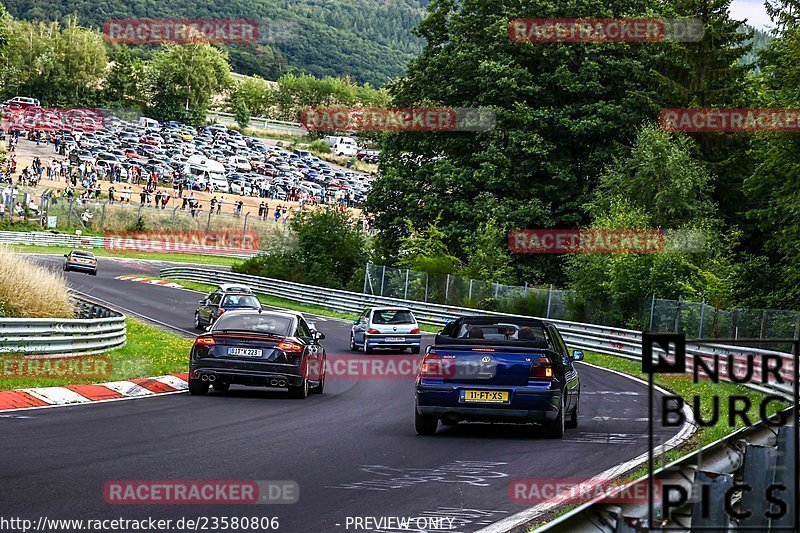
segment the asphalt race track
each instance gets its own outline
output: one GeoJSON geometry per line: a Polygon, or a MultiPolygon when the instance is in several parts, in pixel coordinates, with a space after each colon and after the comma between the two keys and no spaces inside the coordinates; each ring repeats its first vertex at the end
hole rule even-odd
{"type": "MultiPolygon", "coordinates": [[[[287,399],[282,391],[235,387],[228,393],[198,397],[182,394],[92,405],[23,411],[0,416],[0,504],[5,516],[63,518],[160,518],[242,516],[279,517],[279,532],[346,532],[349,517],[456,517],[453,531],[475,531],[531,506],[511,502],[508,489],[511,479],[583,480],[647,451],[647,387],[610,372],[581,365],[582,395],[579,429],[569,430],[563,440],[540,439],[534,427],[477,424],[442,427],[434,437],[417,437],[413,425],[413,383],[411,379],[328,380],[324,395],[312,395],[306,400],[287,399]],[[232,506],[112,505],[104,501],[103,486],[113,480],[295,480],[301,487],[297,504],[232,506]]],[[[75,272],[66,275],[74,289],[191,333],[193,311],[200,296],[194,292],[114,279],[123,274],[157,275],[157,266],[134,261],[101,259],[97,278],[75,272]]],[[[348,353],[349,323],[309,317],[327,337],[323,342],[329,354],[348,353]]],[[[60,269],[61,257],[39,259],[60,269]]]]}

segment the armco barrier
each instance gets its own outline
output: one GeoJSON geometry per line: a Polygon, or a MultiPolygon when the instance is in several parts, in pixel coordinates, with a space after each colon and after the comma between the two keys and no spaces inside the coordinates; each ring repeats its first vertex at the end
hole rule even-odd
{"type": "MultiPolygon", "coordinates": [[[[654,531],[666,528],[671,531],[735,531],[742,527],[746,531],[793,531],[797,510],[794,506],[796,483],[794,476],[795,447],[794,425],[772,427],[759,423],[753,426],[743,428],[654,472],[654,479],[663,484],[682,486],[688,495],[687,503],[673,511],[671,520],[661,520],[663,513],[659,498],[654,499],[654,531]],[[761,512],[769,507],[764,497],[766,488],[774,483],[787,489],[773,493],[787,504],[784,515],[771,520],[761,512]],[[735,523],[725,511],[725,499],[732,496],[750,516],[735,523]],[[746,483],[750,489],[743,491],[740,498],[734,493],[725,495],[737,483],[746,483]],[[703,495],[703,484],[709,493],[703,495]]],[[[629,533],[652,530],[647,525],[647,508],[645,504],[620,503],[611,495],[605,495],[580,506],[535,531],[551,533],[629,533]]],[[[517,524],[508,519],[481,530],[481,533],[515,532],[530,531],[530,520],[517,524]]],[[[645,493],[648,479],[645,475],[619,489],[628,493],[645,493]]],[[[796,420],[797,414],[795,408],[788,408],[785,412],[789,420],[796,420]]]]}
{"type": "MultiPolygon", "coordinates": [[[[24,232],[0,231],[0,244],[12,244],[46,246],[56,246],[76,248],[92,248],[139,251],[156,251],[161,250],[168,252],[177,246],[173,243],[167,243],[159,241],[141,240],[123,238],[117,239],[110,237],[87,236],[70,234],[61,234],[45,232],[24,232]]],[[[202,255],[211,255],[244,258],[251,257],[258,252],[245,250],[198,245],[187,245],[182,247],[185,253],[194,253],[202,255]]]]}
{"type": "MultiPolygon", "coordinates": [[[[459,316],[481,314],[502,314],[479,310],[397,299],[307,285],[280,280],[193,267],[171,267],[160,270],[161,277],[186,280],[215,285],[221,283],[243,283],[248,285],[256,292],[279,297],[296,302],[328,308],[336,311],[358,314],[367,306],[400,306],[411,308],[420,322],[441,326],[459,316]]],[[[639,361],[641,357],[641,332],[637,331],[598,325],[556,320],[547,320],[558,327],[569,347],[584,349],[639,361]]],[[[783,361],[783,375],[787,380],[787,384],[771,386],[752,386],[759,390],[779,393],[786,396],[791,394],[791,381],[793,374],[793,360],[790,354],[740,346],[731,346],[716,344],[687,344],[687,357],[691,366],[696,358],[707,360],[716,354],[733,355],[735,359],[753,356],[757,361],[761,356],[769,355],[781,357],[783,361]]]]}
{"type": "Polygon", "coordinates": [[[122,314],[85,299],[77,299],[76,304],[80,318],[70,319],[28,318],[0,318],[0,354],[64,356],[71,355],[85,355],[101,353],[124,346],[126,342],[126,317],[122,314]]]}

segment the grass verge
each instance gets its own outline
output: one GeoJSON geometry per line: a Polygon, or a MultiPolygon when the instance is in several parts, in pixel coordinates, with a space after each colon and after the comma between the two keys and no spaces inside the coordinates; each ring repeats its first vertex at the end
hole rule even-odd
{"type": "MultiPolygon", "coordinates": [[[[109,250],[94,248],[86,248],[99,257],[114,257],[134,259],[143,259],[173,262],[216,265],[223,266],[232,266],[241,262],[241,259],[230,257],[223,257],[211,255],[177,254],[127,251],[125,250],[109,250]]],[[[21,245],[12,245],[8,247],[13,251],[21,253],[36,253],[58,255],[62,255],[76,248],[53,246],[21,245]]]]}
{"type": "MultiPolygon", "coordinates": [[[[63,386],[63,385],[113,381],[155,376],[187,371],[189,354],[193,341],[155,327],[147,325],[134,319],[127,318],[127,344],[123,347],[112,351],[107,354],[110,361],[110,375],[88,378],[83,376],[65,377],[46,377],[34,376],[16,377],[8,374],[7,370],[1,373],[0,390],[35,387],[63,386]]],[[[0,363],[6,360],[19,358],[11,356],[4,356],[0,358],[0,363]]],[[[0,365],[0,371],[8,367],[0,365]]]]}

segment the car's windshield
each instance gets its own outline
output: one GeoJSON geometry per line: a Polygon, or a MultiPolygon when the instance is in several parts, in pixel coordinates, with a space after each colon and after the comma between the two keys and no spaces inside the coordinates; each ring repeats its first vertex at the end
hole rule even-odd
{"type": "Polygon", "coordinates": [[[228,314],[223,314],[215,323],[212,331],[229,330],[250,331],[260,333],[270,333],[283,336],[288,336],[292,333],[292,329],[294,322],[294,318],[265,313],[242,313],[233,311],[228,314]]]}
{"type": "Polygon", "coordinates": [[[499,321],[494,324],[478,324],[462,323],[454,337],[467,339],[471,338],[475,339],[498,340],[545,340],[544,329],[539,326],[520,326],[499,321]]]}

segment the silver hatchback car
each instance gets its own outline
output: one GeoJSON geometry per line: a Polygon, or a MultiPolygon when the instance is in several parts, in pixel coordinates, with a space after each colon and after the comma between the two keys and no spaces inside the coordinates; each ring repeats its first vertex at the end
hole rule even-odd
{"type": "Polygon", "coordinates": [[[400,351],[408,349],[414,354],[420,353],[421,336],[419,326],[412,312],[408,309],[392,307],[377,307],[375,308],[368,308],[355,320],[351,329],[350,346],[352,351],[362,350],[367,354],[372,353],[377,349],[400,351]]]}

